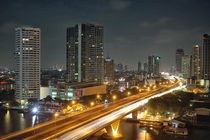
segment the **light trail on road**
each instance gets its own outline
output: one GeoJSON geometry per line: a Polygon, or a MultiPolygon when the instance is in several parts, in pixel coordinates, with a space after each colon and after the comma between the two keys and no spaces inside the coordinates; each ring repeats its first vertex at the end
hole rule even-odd
{"type": "Polygon", "coordinates": [[[131,111],[136,109],[148,102],[150,99],[162,96],[172,92],[176,90],[179,90],[183,88],[183,86],[179,86],[179,87],[174,88],[164,92],[151,96],[136,102],[123,108],[113,112],[105,116],[91,122],[78,128],[63,135],[58,138],[55,139],[58,140],[74,140],[81,139],[93,133],[94,132],[103,128],[108,124],[109,124],[114,121],[120,118],[121,118],[131,112],[131,111]]]}

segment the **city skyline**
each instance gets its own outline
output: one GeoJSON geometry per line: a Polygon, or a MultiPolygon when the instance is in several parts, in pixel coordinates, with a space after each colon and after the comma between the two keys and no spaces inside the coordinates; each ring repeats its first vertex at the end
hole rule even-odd
{"type": "Polygon", "coordinates": [[[3,17],[0,22],[0,39],[1,43],[0,62],[1,66],[5,66],[12,67],[14,63],[13,52],[14,54],[14,28],[23,25],[31,25],[42,29],[42,67],[44,68],[59,64],[65,66],[65,32],[66,28],[77,23],[95,23],[104,26],[105,30],[104,36],[105,58],[108,53],[114,59],[116,63],[123,63],[127,65],[131,68],[137,68],[136,64],[138,61],[147,62],[147,55],[160,55],[162,59],[162,70],[168,70],[173,65],[175,65],[175,58],[171,57],[177,48],[183,48],[188,54],[191,53],[191,46],[197,44],[202,45],[202,35],[209,32],[208,22],[209,10],[208,11],[209,2],[205,0],[201,2],[195,1],[181,0],[174,2],[170,1],[156,2],[143,1],[143,2],[123,0],[107,1],[102,1],[98,2],[94,0],[90,2],[74,1],[70,3],[67,1],[49,1],[29,1],[31,2],[22,1],[14,2],[16,1],[5,2],[1,4],[1,17],[3,17]],[[29,12],[24,12],[27,8],[29,12]]]}
{"type": "Polygon", "coordinates": [[[0,117],[0,140],[17,140],[21,139],[34,140],[52,139],[65,140],[76,140],[85,139],[90,140],[113,139],[134,140],[157,139],[166,140],[177,139],[181,140],[190,139],[199,139],[206,140],[210,135],[209,131],[210,125],[210,10],[210,0],[108,0],[10,0],[1,2],[0,9],[0,117]]]}

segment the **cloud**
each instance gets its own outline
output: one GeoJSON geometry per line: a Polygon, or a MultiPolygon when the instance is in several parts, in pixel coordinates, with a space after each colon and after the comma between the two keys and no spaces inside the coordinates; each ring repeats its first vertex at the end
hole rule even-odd
{"type": "Polygon", "coordinates": [[[111,8],[115,10],[119,10],[119,11],[127,9],[131,4],[131,2],[130,1],[122,0],[111,0],[110,3],[111,8]]]}
{"type": "MultiPolygon", "coordinates": [[[[191,43],[193,44],[194,42],[198,42],[198,40],[201,40],[201,37],[203,33],[205,30],[204,28],[198,27],[196,28],[188,29],[184,30],[170,29],[161,30],[154,39],[154,43],[157,44],[170,44],[174,45],[183,44],[187,44],[191,43]],[[195,40],[196,38],[197,40],[197,41],[195,40]],[[187,37],[189,38],[186,38],[187,37]]],[[[184,47],[183,45],[182,47],[184,47]]]]}
{"type": "Polygon", "coordinates": [[[163,26],[169,23],[170,21],[171,23],[171,19],[166,17],[162,17],[153,22],[149,21],[145,21],[140,23],[139,26],[141,28],[153,28],[159,26],[163,26]]]}

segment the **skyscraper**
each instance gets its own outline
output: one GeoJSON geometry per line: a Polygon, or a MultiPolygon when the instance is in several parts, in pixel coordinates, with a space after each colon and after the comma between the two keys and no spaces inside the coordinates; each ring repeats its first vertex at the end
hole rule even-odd
{"type": "Polygon", "coordinates": [[[160,73],[160,69],[159,71],[160,67],[160,57],[158,56],[148,56],[148,72],[151,76],[158,77],[160,73]]]}
{"type": "Polygon", "coordinates": [[[137,69],[138,73],[141,73],[142,69],[141,66],[141,62],[138,62],[138,71],[137,69]]]}
{"type": "Polygon", "coordinates": [[[182,64],[181,60],[182,62],[182,56],[184,56],[184,50],[182,49],[177,49],[176,52],[176,71],[177,73],[181,73],[182,67],[181,69],[182,64]]]}
{"type": "Polygon", "coordinates": [[[16,79],[16,91],[15,95],[18,100],[26,100],[30,98],[34,98],[39,99],[40,95],[40,68],[41,38],[41,31],[39,28],[27,27],[19,27],[15,29],[15,49],[16,79]]]}
{"type": "Polygon", "coordinates": [[[66,49],[66,57],[67,77],[67,81],[70,82],[91,82],[95,81],[98,82],[102,82],[104,78],[104,63],[103,32],[104,30],[102,26],[95,25],[91,24],[78,24],[73,27],[71,27],[67,28],[66,49]]]}
{"type": "Polygon", "coordinates": [[[104,67],[105,65],[105,71],[104,78],[105,76],[105,81],[112,82],[114,81],[114,60],[109,57],[108,56],[105,60],[104,67]]]}
{"type": "Polygon", "coordinates": [[[144,63],[144,72],[146,72],[147,74],[148,70],[148,64],[146,63],[144,63]]]}
{"type": "Polygon", "coordinates": [[[157,78],[160,74],[160,56],[154,56],[154,74],[157,78]]]}
{"type": "Polygon", "coordinates": [[[204,34],[203,37],[203,44],[201,54],[201,66],[202,74],[202,78],[206,80],[210,80],[210,36],[208,34],[204,34]]]}
{"type": "Polygon", "coordinates": [[[154,71],[154,58],[153,57],[155,56],[148,56],[148,74],[153,75],[154,71]]]}
{"type": "Polygon", "coordinates": [[[196,78],[195,79],[199,80],[201,76],[201,59],[200,61],[201,53],[201,47],[198,45],[194,45],[192,48],[192,76],[196,78]]]}
{"type": "Polygon", "coordinates": [[[181,73],[183,74],[183,78],[187,78],[185,79],[190,78],[190,72],[191,74],[190,70],[191,71],[190,67],[191,69],[191,56],[187,55],[183,55],[185,56],[182,56],[181,63],[182,65],[181,66],[182,70],[181,68],[181,73]]]}

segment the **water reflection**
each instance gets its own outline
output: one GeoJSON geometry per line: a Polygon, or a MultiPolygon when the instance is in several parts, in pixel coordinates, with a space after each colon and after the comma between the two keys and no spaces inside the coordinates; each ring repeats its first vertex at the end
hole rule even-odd
{"type": "Polygon", "coordinates": [[[20,125],[20,130],[24,129],[25,127],[26,129],[26,122],[24,121],[26,121],[24,117],[24,114],[22,113],[17,114],[19,115],[20,125]]]}
{"type": "Polygon", "coordinates": [[[33,115],[32,118],[32,125],[30,126],[34,126],[36,123],[36,121],[37,115],[33,115]]]}
{"type": "MultiPolygon", "coordinates": [[[[3,118],[4,123],[4,126],[2,126],[6,129],[4,130],[6,133],[10,132],[11,124],[11,120],[10,111],[6,111],[8,112],[6,113],[4,119],[3,118]]],[[[2,114],[4,115],[5,114],[1,113],[2,114]]]]}
{"type": "Polygon", "coordinates": [[[11,110],[10,111],[4,112],[5,111],[0,111],[0,135],[4,135],[15,131],[21,130],[26,128],[31,127],[37,124],[37,123],[44,122],[50,119],[52,117],[48,116],[41,116],[41,118],[37,115],[33,115],[29,113],[25,114],[21,113],[16,112],[18,111],[11,110]]]}
{"type": "Polygon", "coordinates": [[[140,129],[139,128],[138,137],[137,135],[137,140],[152,140],[151,135],[151,134],[146,131],[148,130],[140,129]]]}

